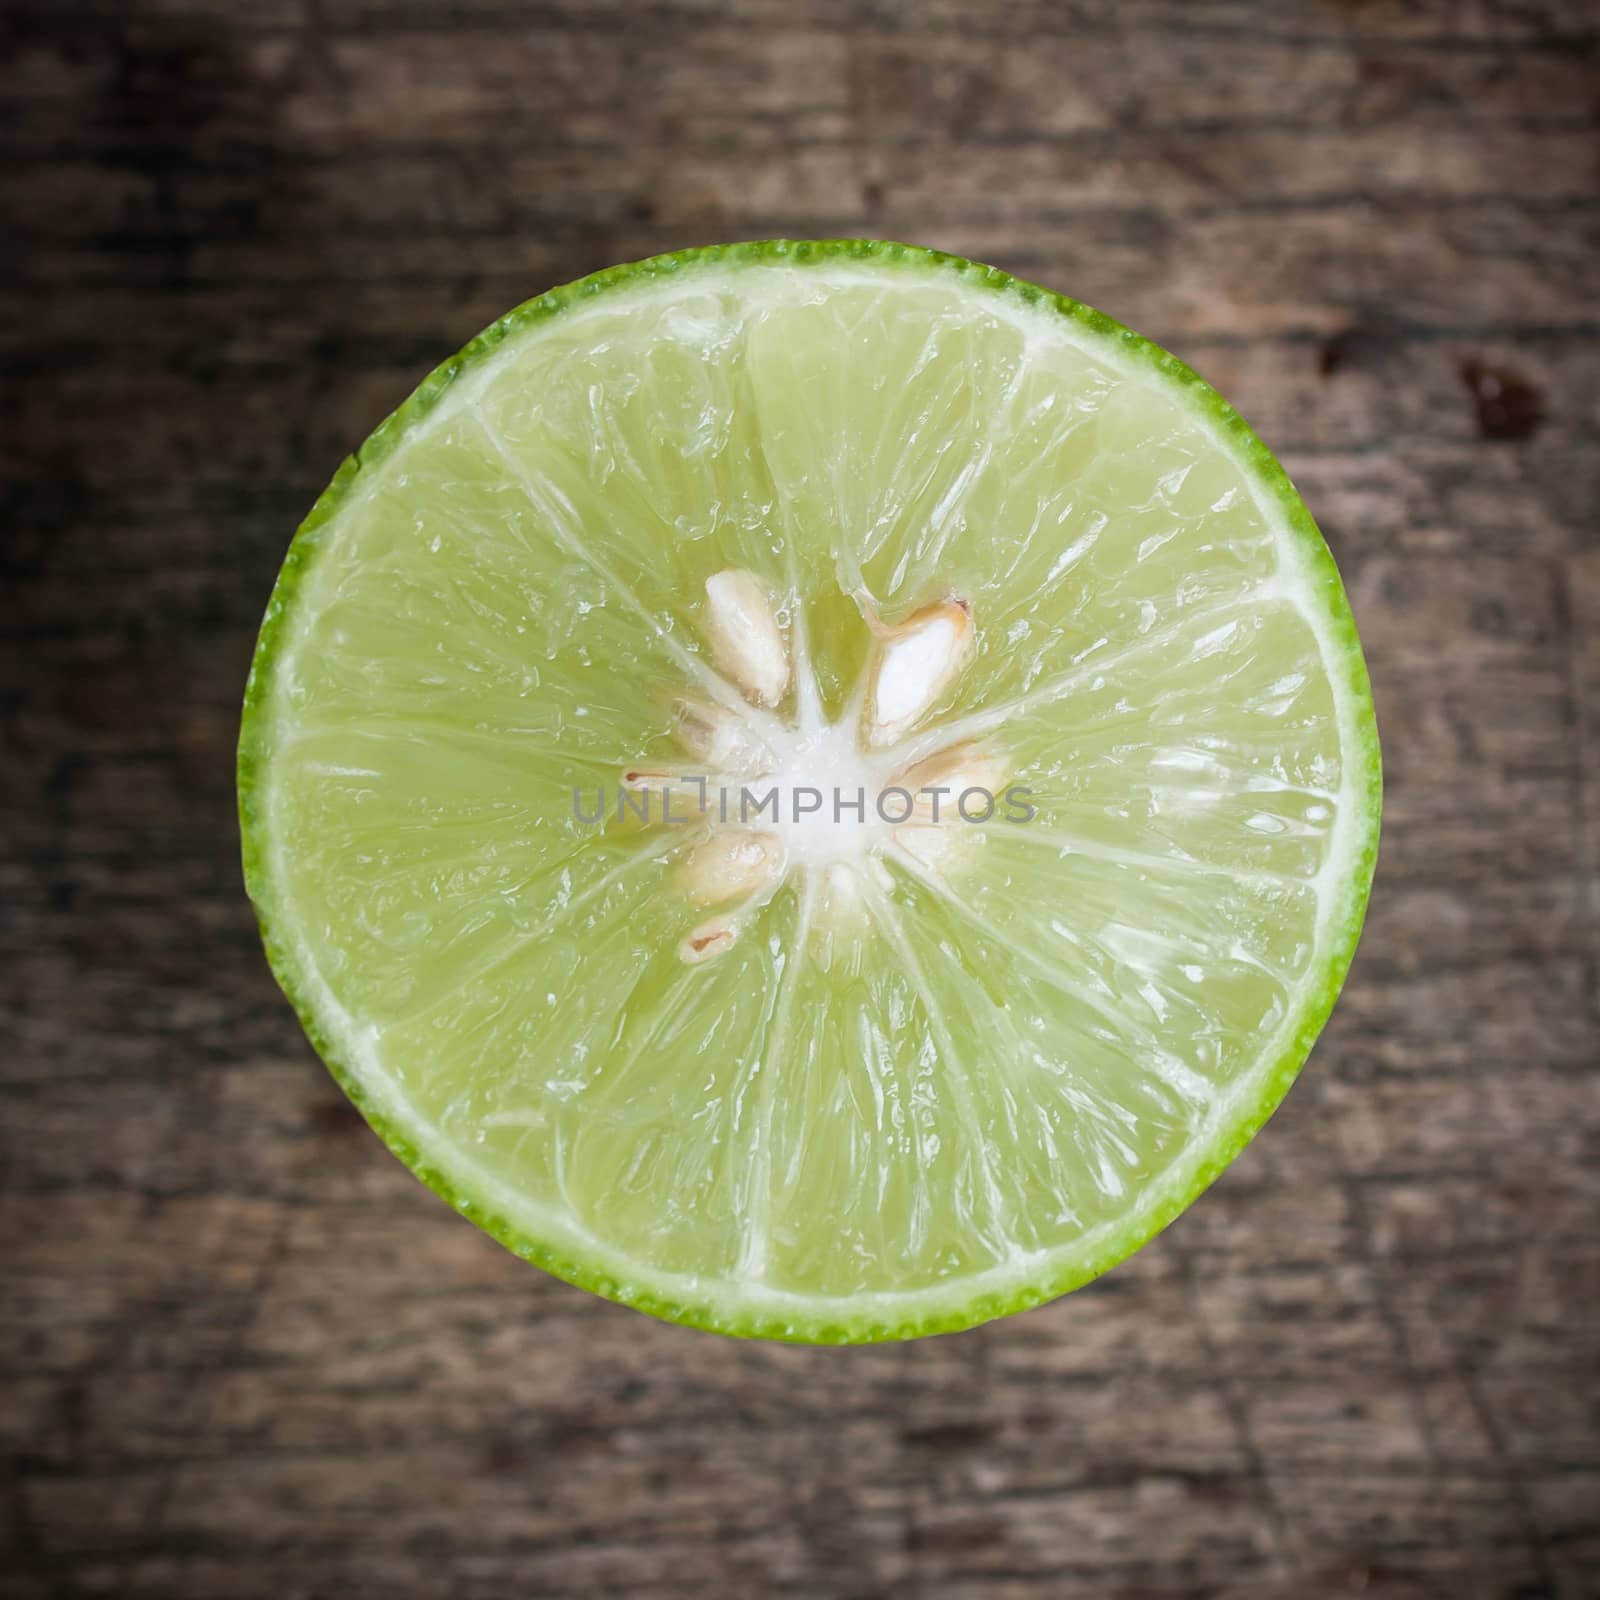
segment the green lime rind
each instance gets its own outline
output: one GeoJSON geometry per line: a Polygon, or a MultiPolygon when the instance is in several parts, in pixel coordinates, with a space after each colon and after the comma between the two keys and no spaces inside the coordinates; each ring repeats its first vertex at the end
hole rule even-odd
{"type": "Polygon", "coordinates": [[[689,249],[609,268],[531,299],[500,318],[432,372],[340,467],[295,534],[269,600],[245,691],[237,770],[244,876],[271,968],[318,1053],[346,1094],[397,1158],[430,1189],[514,1254],[573,1285],[672,1323],[733,1336],[823,1345],[877,1343],[959,1331],[1036,1306],[1089,1283],[1148,1243],[1215,1181],[1275,1111],[1308,1057],[1343,987],[1360,936],[1376,863],[1382,795],[1381,755],[1368,675],[1351,609],[1333,556],[1283,467],[1234,408],[1193,370],[1168,352],[1092,307],[962,257],[892,241],[842,239],[811,241],[768,240],[689,249]],[[1159,1201],[1096,1238],[1095,1248],[1050,1265],[1038,1278],[975,1295],[955,1281],[943,1299],[926,1290],[906,1298],[935,1308],[900,1317],[878,1316],[842,1301],[837,1316],[810,1307],[790,1317],[760,1312],[736,1300],[675,1299],[553,1248],[482,1206],[374,1104],[309,999],[313,986],[276,928],[260,792],[269,749],[275,660],[298,590],[319,551],[324,530],[350,497],[361,474],[383,462],[435,407],[455,382],[510,338],[595,296],[709,268],[783,263],[801,267],[853,261],[942,274],[1064,317],[1181,388],[1275,503],[1319,594],[1336,661],[1344,668],[1341,695],[1357,712],[1343,756],[1350,772],[1358,836],[1343,900],[1327,918],[1321,985],[1305,997],[1298,1030],[1199,1167],[1159,1201]]]}

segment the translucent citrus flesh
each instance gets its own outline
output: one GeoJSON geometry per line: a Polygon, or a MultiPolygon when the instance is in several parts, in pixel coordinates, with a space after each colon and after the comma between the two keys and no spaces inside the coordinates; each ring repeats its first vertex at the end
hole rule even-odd
{"type": "Polygon", "coordinates": [[[623,284],[529,323],[472,363],[312,531],[253,695],[252,888],[289,985],[364,1104],[457,1201],[556,1269],[659,1311],[735,1330],[842,1336],[960,1322],[1075,1282],[1146,1237],[1229,1157],[1270,1110],[1333,998],[1358,927],[1376,826],[1375,751],[1359,656],[1327,554],[1205,392],[1088,324],[912,259],[753,260],[623,284]],[[580,823],[572,800],[672,747],[672,697],[709,673],[700,615],[707,577],[733,566],[768,580],[834,717],[859,683],[868,642],[856,593],[891,618],[948,593],[971,598],[977,654],[907,749],[971,734],[998,746],[1039,812],[1031,823],[986,825],[947,875],[890,856],[893,881],[859,924],[818,917],[815,874],[794,871],[724,957],[686,966],[676,946],[700,915],[679,884],[684,830],[580,823]]]}

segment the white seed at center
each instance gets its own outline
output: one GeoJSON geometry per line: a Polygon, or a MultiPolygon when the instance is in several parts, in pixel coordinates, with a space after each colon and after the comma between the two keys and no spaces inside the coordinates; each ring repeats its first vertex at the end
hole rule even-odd
{"type": "Polygon", "coordinates": [[[1008,776],[1008,765],[999,755],[970,744],[957,744],[930,756],[908,768],[894,782],[913,795],[913,821],[939,823],[954,818],[971,821],[965,809],[969,796],[976,795],[971,808],[992,812],[1008,776]]]}
{"type": "Polygon", "coordinates": [[[770,884],[783,870],[785,853],[779,840],[769,833],[741,829],[716,831],[691,851],[685,865],[685,883],[691,898],[701,905],[718,905],[737,898],[745,898],[770,884]]]}
{"type": "Polygon", "coordinates": [[[924,608],[893,629],[878,629],[879,640],[870,678],[865,730],[868,744],[878,749],[894,743],[932,707],[966,661],[972,644],[973,632],[969,606],[961,600],[947,600],[924,608]]]}
{"type": "Polygon", "coordinates": [[[771,752],[751,729],[743,716],[722,706],[681,701],[675,709],[675,729],[679,743],[688,754],[703,763],[709,772],[753,776],[771,767],[774,759],[771,752]]]}
{"type": "Polygon", "coordinates": [[[787,689],[790,671],[787,648],[768,594],[754,573],[730,568],[707,579],[706,631],[716,662],[748,698],[764,706],[777,706],[787,689]]]}

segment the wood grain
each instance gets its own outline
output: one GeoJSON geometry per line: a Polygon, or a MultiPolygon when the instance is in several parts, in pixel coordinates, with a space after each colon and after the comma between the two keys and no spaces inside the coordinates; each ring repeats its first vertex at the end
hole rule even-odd
{"type": "Polygon", "coordinates": [[[1579,1],[1242,0],[640,0],[16,0],[0,20],[3,607],[0,994],[3,1012],[0,1596],[793,1596],[983,1600],[1124,1596],[1586,1597],[1600,1590],[1600,1235],[1600,268],[1600,31],[1579,1]],[[1351,984],[1304,1078],[1264,1136],[1181,1223],[1095,1288],[1000,1326],[904,1348],[834,1352],[743,1346],[654,1324],[527,1270],[432,1199],[379,1148],[321,1070],[267,974],[238,878],[230,754],[256,621],[291,530],[342,455],[441,358],[514,301],[601,265],[691,243],[778,233],[899,235],[987,259],[1085,298],[1169,345],[1227,391],[1286,459],[1340,557],[1368,647],[1387,758],[1388,810],[1377,894],[1351,984]],[[1485,373],[1520,406],[1485,412],[1485,373]]]}

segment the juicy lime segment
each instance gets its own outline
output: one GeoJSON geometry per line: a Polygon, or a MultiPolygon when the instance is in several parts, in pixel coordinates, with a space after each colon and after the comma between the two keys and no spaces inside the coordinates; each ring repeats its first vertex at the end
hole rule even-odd
{"type": "Polygon", "coordinates": [[[1377,843],[1379,760],[1364,665],[1333,562],[1281,470],[1222,400],[1169,357],[1086,309],[973,265],[896,245],[728,246],[619,269],[528,303],[439,371],[342,472],[298,536],[263,627],[240,746],[247,876],[276,969],[330,1066],[404,1160],[509,1246],[563,1276],[655,1313],[724,1331],[818,1340],[885,1338],[958,1327],[1062,1293],[1117,1262],[1183,1209],[1272,1112],[1330,1009],[1357,940],[1377,843]]]}

